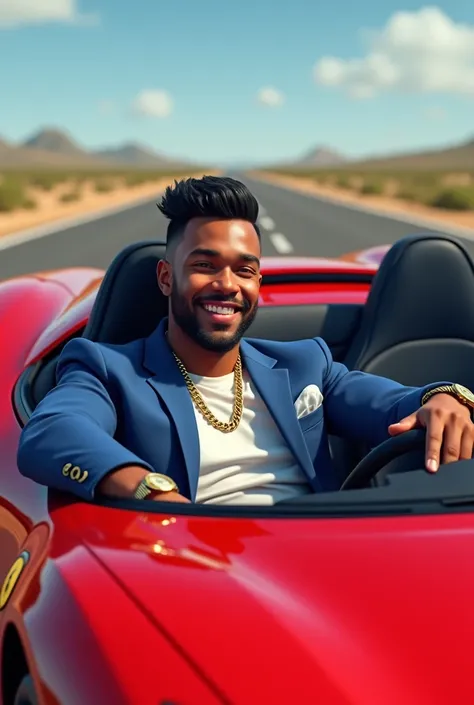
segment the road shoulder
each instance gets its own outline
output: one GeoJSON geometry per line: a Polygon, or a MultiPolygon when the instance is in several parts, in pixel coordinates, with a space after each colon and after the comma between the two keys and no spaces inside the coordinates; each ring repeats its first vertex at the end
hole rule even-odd
{"type": "Polygon", "coordinates": [[[474,240],[474,212],[460,212],[442,211],[422,205],[385,197],[362,195],[355,193],[349,193],[345,190],[330,186],[323,186],[312,181],[307,177],[282,175],[269,172],[252,171],[248,173],[248,177],[276,186],[325,200],[333,203],[400,220],[425,227],[448,231],[474,240]]]}
{"type": "MultiPolygon", "coordinates": [[[[42,193],[36,210],[20,209],[0,214],[0,237],[7,237],[31,228],[63,223],[66,225],[69,219],[86,215],[101,217],[102,213],[115,208],[120,210],[126,207],[132,207],[153,198],[159,194],[176,179],[187,177],[200,177],[204,174],[200,172],[185,174],[167,174],[161,178],[131,187],[122,186],[109,192],[94,191],[90,186],[84,190],[84,195],[76,201],[70,202],[62,202],[48,193],[42,193]]],[[[67,191],[68,185],[62,185],[62,191],[67,191]]],[[[214,171],[205,173],[218,173],[214,171]]]]}

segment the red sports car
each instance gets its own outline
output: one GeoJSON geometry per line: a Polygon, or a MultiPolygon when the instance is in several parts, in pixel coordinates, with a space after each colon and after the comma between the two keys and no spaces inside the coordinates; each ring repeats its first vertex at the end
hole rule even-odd
{"type": "MultiPolygon", "coordinates": [[[[148,334],[167,311],[154,279],[156,264],[165,251],[162,243],[134,243],[118,255],[106,273],[92,269],[69,269],[16,278],[0,283],[0,659],[1,705],[316,705],[465,705],[474,702],[471,643],[474,626],[474,463],[465,461],[442,467],[434,477],[423,471],[423,436],[415,431],[371,449],[336,438],[331,439],[335,472],[339,473],[341,490],[265,508],[126,502],[87,503],[50,491],[21,476],[15,463],[20,430],[37,403],[55,385],[55,365],[63,345],[75,335],[115,344],[148,334]]],[[[405,238],[367,264],[367,252],[336,260],[286,258],[264,259],[260,311],[248,335],[285,340],[323,336],[337,361],[414,385],[449,378],[474,389],[474,267],[462,244],[451,238],[430,235],[405,238]]]]}

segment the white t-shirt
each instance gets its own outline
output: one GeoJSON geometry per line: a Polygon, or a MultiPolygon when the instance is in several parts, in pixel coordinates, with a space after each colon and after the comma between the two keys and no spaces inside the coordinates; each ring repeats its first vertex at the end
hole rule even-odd
{"type": "MultiPolygon", "coordinates": [[[[196,501],[200,503],[254,505],[272,505],[276,502],[312,492],[307,478],[295,459],[249,376],[244,371],[243,380],[244,406],[241,421],[237,429],[230,433],[224,433],[213,428],[195,407],[195,412],[200,444],[200,473],[196,501]]],[[[190,375],[208,407],[218,419],[228,423],[231,418],[234,400],[234,373],[220,377],[206,377],[190,375]]]]}

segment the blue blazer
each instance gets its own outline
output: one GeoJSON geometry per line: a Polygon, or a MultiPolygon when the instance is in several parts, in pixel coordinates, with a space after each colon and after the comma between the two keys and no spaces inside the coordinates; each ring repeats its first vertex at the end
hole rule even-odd
{"type": "MultiPolygon", "coordinates": [[[[98,344],[84,338],[73,339],[64,348],[57,365],[57,384],[38,405],[21,434],[18,452],[18,466],[21,473],[41,484],[77,495],[86,500],[93,500],[95,485],[111,470],[130,464],[139,465],[170,476],[177,482],[180,492],[192,500],[196,497],[199,474],[199,440],[192,401],[165,337],[166,318],[149,337],[123,345],[98,344]]],[[[242,360],[250,376],[314,491],[329,491],[338,487],[329,452],[328,433],[376,445],[388,438],[388,426],[419,408],[422,394],[433,385],[421,388],[406,387],[391,380],[348,369],[343,365],[333,361],[329,348],[321,338],[291,342],[245,339],[241,341],[242,360]],[[298,420],[293,403],[308,384],[317,384],[324,396],[323,405],[298,420]]]]}

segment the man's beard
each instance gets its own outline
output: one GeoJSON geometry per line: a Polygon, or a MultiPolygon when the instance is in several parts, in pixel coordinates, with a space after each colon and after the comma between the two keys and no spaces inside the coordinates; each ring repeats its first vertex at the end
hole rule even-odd
{"type": "MultiPolygon", "coordinates": [[[[210,332],[203,330],[200,326],[198,318],[194,311],[187,306],[180,294],[174,282],[173,282],[170,300],[171,312],[176,323],[186,335],[204,349],[214,352],[226,353],[237,345],[255,318],[258,308],[257,304],[252,308],[248,302],[244,300],[243,309],[241,313],[241,321],[235,332],[230,337],[226,335],[220,336],[219,331],[227,331],[227,326],[223,324],[214,326],[214,331],[210,332]]],[[[215,300],[217,304],[232,300],[214,297],[206,297],[206,301],[215,300]]]]}

